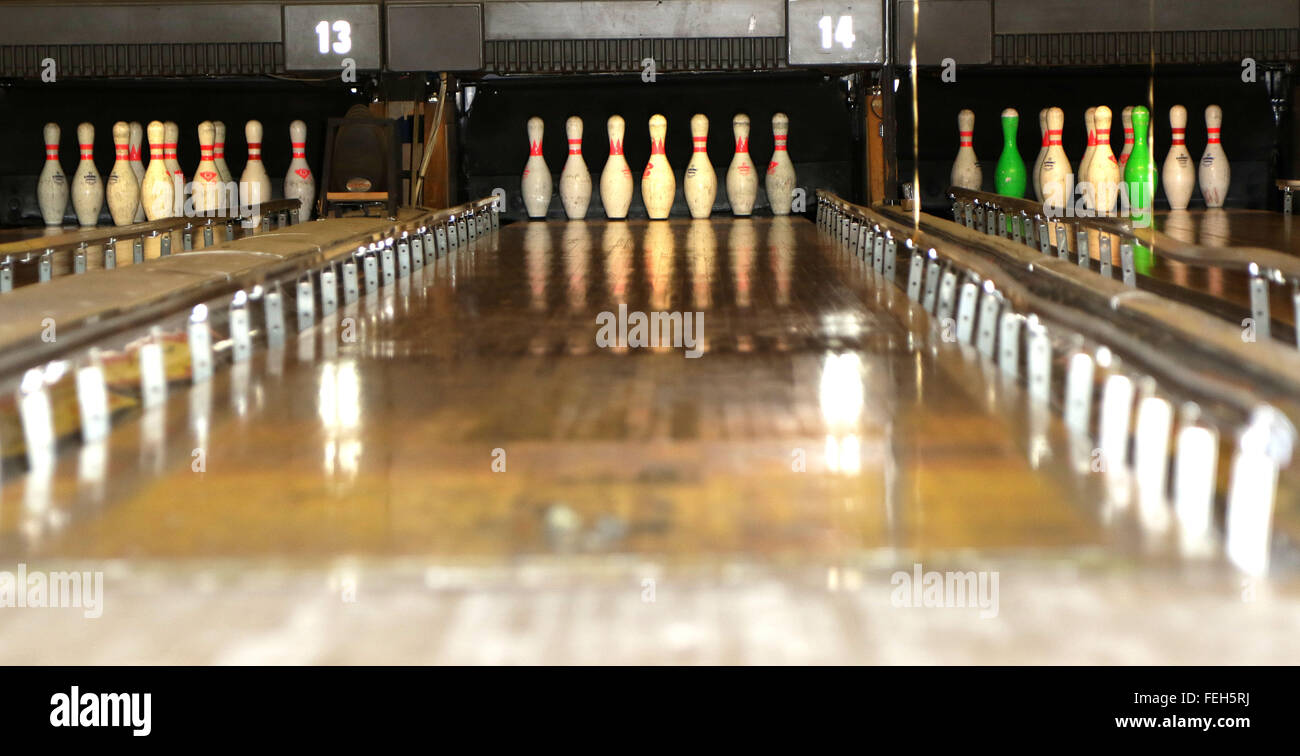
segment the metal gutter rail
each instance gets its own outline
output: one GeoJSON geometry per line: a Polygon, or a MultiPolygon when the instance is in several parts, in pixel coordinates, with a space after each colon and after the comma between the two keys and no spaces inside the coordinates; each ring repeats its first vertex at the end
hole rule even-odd
{"type": "Polygon", "coordinates": [[[1071,435],[1071,456],[1077,470],[1103,459],[1110,495],[1119,507],[1135,501],[1142,521],[1158,529],[1176,527],[1180,540],[1214,541],[1234,564],[1250,575],[1266,574],[1273,539],[1272,516],[1280,489],[1295,499],[1294,481],[1281,477],[1290,466],[1300,408],[1300,353],[1272,343],[1243,344],[1235,328],[1193,308],[1101,278],[1071,262],[1042,255],[1013,240],[924,215],[916,228],[910,215],[894,207],[864,208],[819,190],[817,226],[885,282],[899,286],[971,353],[990,363],[1007,380],[1024,385],[1030,413],[1057,412],[1071,435]],[[1215,536],[1214,514],[1217,501],[1227,502],[1223,536],[1215,536]],[[1217,479],[1219,454],[1231,458],[1227,481],[1217,479]]]}

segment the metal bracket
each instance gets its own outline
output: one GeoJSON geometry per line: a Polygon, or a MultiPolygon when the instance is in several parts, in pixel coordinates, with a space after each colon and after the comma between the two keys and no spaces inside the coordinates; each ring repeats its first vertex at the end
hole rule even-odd
{"type": "Polygon", "coordinates": [[[138,264],[142,263],[144,259],[143,244],[143,238],[138,238],[133,241],[132,258],[134,264],[138,264]]]}
{"type": "Polygon", "coordinates": [[[914,302],[920,302],[921,289],[925,262],[925,256],[918,252],[912,255],[908,279],[907,290],[908,298],[914,302]]]}
{"type": "Polygon", "coordinates": [[[391,244],[391,240],[387,240],[390,242],[383,245],[380,253],[382,261],[382,280],[384,288],[390,286],[394,283],[396,275],[395,270],[394,250],[391,244]]]}
{"type": "Polygon", "coordinates": [[[102,368],[96,363],[78,369],[76,376],[76,384],[83,442],[90,443],[100,441],[107,437],[109,428],[108,400],[105,380],[102,368]]]}
{"type": "Polygon", "coordinates": [[[977,336],[976,341],[977,349],[985,358],[993,359],[994,355],[998,330],[997,326],[1000,307],[1000,301],[996,293],[990,288],[986,288],[981,298],[977,336]]]}
{"type": "Polygon", "coordinates": [[[948,318],[952,318],[955,310],[958,286],[956,273],[950,269],[943,273],[939,288],[937,309],[935,314],[937,319],[941,322],[948,318]]]}
{"type": "Polygon", "coordinates": [[[1002,314],[1000,321],[1000,331],[998,353],[998,365],[1003,374],[1013,378],[1018,376],[1019,370],[1020,332],[1022,319],[1020,315],[1009,309],[1005,309],[1002,314]]]}
{"type": "Polygon", "coordinates": [[[931,313],[935,313],[939,285],[940,271],[940,265],[937,259],[932,258],[927,266],[923,302],[923,306],[925,310],[931,313]]]}
{"type": "Polygon", "coordinates": [[[1111,244],[1109,235],[1101,234],[1099,241],[1099,271],[1101,275],[1107,278],[1112,278],[1112,261],[1111,244]]]}
{"type": "Polygon", "coordinates": [[[1068,238],[1065,225],[1062,223],[1056,223],[1057,255],[1059,259],[1068,260],[1069,252],[1068,238]]]}
{"type": "Polygon", "coordinates": [[[1050,400],[1051,376],[1051,347],[1050,340],[1046,327],[1032,316],[1027,329],[1027,368],[1029,397],[1032,402],[1039,405],[1047,405],[1050,400]]]}
{"type": "MultiPolygon", "coordinates": [[[[248,298],[242,290],[235,294],[228,313],[230,334],[232,343],[232,362],[239,363],[249,359],[252,352],[250,320],[247,304],[248,298]]],[[[278,317],[278,324],[273,326],[270,310],[274,307],[278,316],[280,305],[278,290],[267,293],[264,305],[268,313],[267,320],[267,336],[268,346],[274,346],[273,337],[283,341],[283,317],[278,317]],[[274,305],[271,300],[274,295],[274,305]]]]}
{"type": "Polygon", "coordinates": [[[365,288],[367,295],[377,292],[379,285],[378,261],[372,249],[366,253],[363,258],[365,288]]]}
{"type": "Polygon", "coordinates": [[[297,281],[297,326],[299,332],[305,331],[315,323],[315,308],[313,286],[310,274],[308,274],[297,281]]]}
{"type": "Polygon", "coordinates": [[[74,252],[73,259],[73,273],[79,275],[85,273],[87,268],[87,257],[86,246],[84,243],[74,252]]]}
{"type": "Polygon", "coordinates": [[[1269,290],[1268,280],[1260,274],[1257,267],[1252,264],[1249,285],[1251,311],[1255,326],[1255,333],[1257,340],[1268,341],[1271,337],[1269,290]]]}
{"type": "Polygon", "coordinates": [[[265,295],[263,303],[266,326],[266,337],[268,348],[277,349],[283,347],[285,339],[285,333],[283,313],[283,298],[278,286],[269,289],[265,295]]]}
{"type": "Polygon", "coordinates": [[[48,282],[52,276],[52,250],[47,249],[40,257],[38,265],[38,277],[40,282],[48,282]]]}
{"type": "Polygon", "coordinates": [[[1086,230],[1079,230],[1076,234],[1077,261],[1079,266],[1085,268],[1089,268],[1091,256],[1089,245],[1088,234],[1086,230]]]}
{"type": "Polygon", "coordinates": [[[200,383],[209,380],[213,372],[213,358],[209,326],[208,309],[205,305],[199,304],[192,309],[187,326],[187,338],[190,355],[191,382],[200,383]]]}
{"type": "Polygon", "coordinates": [[[1121,243],[1121,256],[1123,283],[1130,287],[1136,287],[1136,275],[1134,259],[1134,251],[1132,243],[1121,243]]]}
{"type": "Polygon", "coordinates": [[[167,394],[167,385],[161,344],[156,339],[140,346],[138,358],[141,374],[142,402],[143,407],[148,408],[159,406],[165,401],[167,394]]]}
{"type": "Polygon", "coordinates": [[[978,295],[978,287],[972,282],[968,281],[961,286],[957,307],[957,332],[958,340],[964,344],[970,344],[972,340],[978,295]]]}
{"type": "Polygon", "coordinates": [[[359,297],[359,289],[356,257],[355,256],[343,263],[343,277],[344,303],[349,305],[357,301],[359,297]]]}
{"type": "MultiPolygon", "coordinates": [[[[896,241],[891,235],[885,243],[884,253],[883,274],[890,282],[894,281],[896,258],[896,252],[897,246],[896,241]]],[[[912,242],[908,240],[909,245],[912,242]]]]}
{"type": "Polygon", "coordinates": [[[336,281],[335,269],[331,266],[322,269],[320,273],[321,301],[321,313],[323,318],[334,314],[337,308],[337,299],[338,295],[336,281]]]}

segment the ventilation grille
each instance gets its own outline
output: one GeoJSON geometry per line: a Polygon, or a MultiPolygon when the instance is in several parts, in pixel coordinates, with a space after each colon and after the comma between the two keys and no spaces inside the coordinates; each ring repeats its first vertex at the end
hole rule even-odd
{"type": "Polygon", "coordinates": [[[1163,64],[1237,63],[1248,57],[1264,62],[1278,62],[1300,58],[1300,29],[1264,29],[1151,32],[1115,32],[1040,34],[999,34],[994,36],[994,63],[1004,65],[1071,65],[1144,64],[1152,62],[1163,64]]]}
{"type": "Polygon", "coordinates": [[[743,38],[633,39],[583,40],[500,40],[486,42],[486,71],[500,74],[539,73],[614,73],[643,71],[643,59],[653,58],[656,72],[774,69],[787,67],[785,37],[743,38]]]}
{"type": "Polygon", "coordinates": [[[282,43],[212,43],[200,44],[44,45],[0,46],[0,77],[37,79],[41,77],[43,59],[51,58],[58,62],[56,71],[59,78],[70,77],[229,75],[271,74],[284,72],[284,53],[282,43]]]}

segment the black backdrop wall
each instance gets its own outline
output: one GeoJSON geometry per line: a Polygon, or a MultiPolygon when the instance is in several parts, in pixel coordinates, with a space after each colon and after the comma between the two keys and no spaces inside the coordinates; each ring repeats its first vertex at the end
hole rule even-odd
{"type": "MultiPolygon", "coordinates": [[[[324,84],[291,81],[221,80],[146,82],[84,80],[44,84],[23,82],[0,88],[0,170],[0,225],[39,225],[41,221],[35,193],[36,182],[44,162],[42,131],[45,122],[54,121],[62,127],[60,158],[65,173],[71,178],[79,162],[76,127],[85,120],[95,125],[95,164],[102,176],[110,171],[115,159],[111,131],[115,121],[175,121],[180,126],[179,161],[187,177],[192,176],[199,160],[197,125],[204,120],[221,120],[227,125],[226,162],[237,180],[248,156],[243,124],[252,118],[263,122],[263,158],[276,197],[282,196],[282,182],[292,156],[288,131],[291,120],[302,119],[307,125],[307,160],[318,180],[321,174],[325,119],[343,116],[350,105],[368,99],[333,80],[324,84]]],[[[101,224],[112,224],[106,204],[101,213],[101,224]]],[[[67,222],[76,223],[69,206],[67,222]]],[[[147,136],[143,149],[148,163],[147,136]]]]}
{"type": "MultiPolygon", "coordinates": [[[[957,113],[967,107],[976,114],[974,149],[983,169],[984,190],[992,191],[996,164],[1002,149],[1000,114],[1005,107],[1015,107],[1021,115],[1017,149],[1030,167],[1042,145],[1037,115],[1042,108],[1056,106],[1065,110],[1063,146],[1075,169],[1086,148],[1085,109],[1103,103],[1113,110],[1112,148],[1117,156],[1123,149],[1123,134],[1120,113],[1125,105],[1147,104],[1151,69],[1143,67],[1061,71],[1026,68],[1012,70],[958,69],[956,82],[942,83],[938,71],[922,71],[918,90],[920,191],[926,211],[945,212],[949,204],[943,196],[958,147],[957,113]]],[[[1162,166],[1172,139],[1167,110],[1176,103],[1188,108],[1187,149],[1198,160],[1206,144],[1204,109],[1209,104],[1219,104],[1225,114],[1221,141],[1232,168],[1227,206],[1254,208],[1281,206],[1270,180],[1275,131],[1271,105],[1262,75],[1257,83],[1242,82],[1240,67],[1157,68],[1154,77],[1155,159],[1162,166]]],[[[899,182],[913,180],[911,99],[910,80],[903,78],[899,88],[899,182]]],[[[1163,191],[1157,188],[1157,207],[1168,207],[1163,191]]],[[[1198,190],[1193,197],[1191,207],[1205,207],[1198,190]]],[[[1290,124],[1283,123],[1284,145],[1290,124]]],[[[1027,194],[1032,198],[1032,178],[1027,194]]]]}
{"type": "MultiPolygon", "coordinates": [[[[653,84],[634,77],[563,79],[490,80],[480,82],[463,128],[462,167],[469,196],[482,197],[501,187],[507,194],[507,219],[526,219],[519,183],[528,155],[526,120],[535,115],[544,119],[543,155],[556,183],[548,217],[564,218],[558,195],[558,180],[568,154],[564,128],[566,118],[577,114],[584,122],[583,158],[593,178],[593,195],[588,217],[604,217],[599,195],[599,177],[608,155],[607,118],[617,113],[626,120],[625,156],[634,174],[635,193],[628,217],[646,218],[640,191],[640,175],[649,157],[648,119],[659,112],[669,121],[665,151],[679,183],[672,215],[689,217],[682,190],[682,178],[693,149],[689,123],[695,113],[704,113],[710,120],[708,154],[720,182],[713,212],[726,213],[725,175],[734,153],[731,119],[742,111],[751,117],[750,155],[762,174],[773,152],[771,116],[784,111],[790,118],[789,153],[795,167],[798,186],[806,189],[808,213],[815,211],[814,189],[831,188],[847,197],[861,181],[858,170],[861,139],[853,130],[860,117],[852,112],[844,84],[837,78],[801,73],[792,75],[659,77],[653,84]]],[[[768,204],[761,179],[755,214],[767,214],[768,204]]]]}

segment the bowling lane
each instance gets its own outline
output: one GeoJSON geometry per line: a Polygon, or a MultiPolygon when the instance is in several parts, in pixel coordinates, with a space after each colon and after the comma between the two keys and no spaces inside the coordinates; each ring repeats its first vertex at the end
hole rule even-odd
{"type": "MultiPolygon", "coordinates": [[[[1215,561],[1186,566],[1128,513],[1105,506],[1097,476],[1073,472],[1059,424],[1025,412],[1022,394],[929,327],[927,315],[818,236],[806,219],[511,224],[301,335],[284,353],[265,353],[193,391],[176,388],[163,411],[124,422],[103,449],[65,451],[53,471],[7,479],[0,494],[0,545],[8,562],[107,570],[103,644],[92,650],[75,641],[85,622],[61,615],[0,614],[0,656],[7,661],[371,662],[392,661],[950,661],[1191,660],[1211,646],[1238,660],[1277,645],[1297,610],[1293,599],[1236,622],[1240,581],[1215,561]],[[1006,585],[1004,620],[987,623],[969,612],[899,613],[889,596],[892,577],[924,561],[927,570],[992,570],[1006,585]],[[620,304],[629,313],[691,313],[701,339],[639,349],[598,343],[600,323],[620,320],[620,304]],[[1191,638],[1178,631],[1192,607],[1224,620],[1219,628],[1191,638]],[[1097,634],[1081,646],[1053,640],[1061,626],[1094,622],[1097,634]],[[660,592],[646,610],[646,579],[660,592]]],[[[1294,598],[1292,581],[1273,589],[1294,598]]]]}

